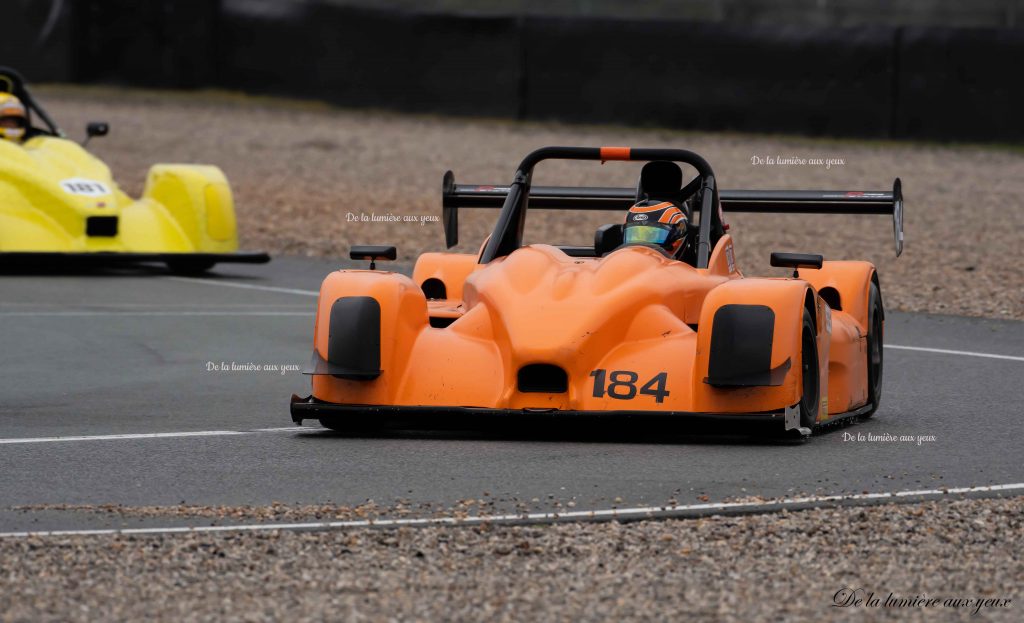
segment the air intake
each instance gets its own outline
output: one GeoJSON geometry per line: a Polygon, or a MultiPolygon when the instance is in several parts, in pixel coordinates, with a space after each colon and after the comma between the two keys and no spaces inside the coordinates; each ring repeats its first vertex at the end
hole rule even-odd
{"type": "Polygon", "coordinates": [[[436,300],[447,299],[446,286],[442,280],[435,278],[428,278],[422,283],[421,287],[427,299],[436,300]]]}
{"type": "Polygon", "coordinates": [[[525,393],[563,393],[567,391],[568,385],[567,373],[560,367],[549,364],[531,364],[520,368],[518,375],[518,391],[525,393]]]}
{"type": "Polygon", "coordinates": [[[118,230],[118,217],[114,216],[95,216],[86,218],[86,235],[93,237],[113,237],[117,236],[118,230]]]}

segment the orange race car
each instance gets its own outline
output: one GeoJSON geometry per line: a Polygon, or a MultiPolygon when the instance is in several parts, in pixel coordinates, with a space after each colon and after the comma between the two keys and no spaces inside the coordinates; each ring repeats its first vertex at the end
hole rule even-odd
{"type": "Polygon", "coordinates": [[[312,361],[312,396],[291,398],[291,417],[296,424],[311,418],[336,431],[375,428],[480,428],[490,423],[538,427],[629,420],[638,428],[665,425],[707,425],[724,432],[767,430],[804,437],[823,424],[872,415],[880,404],[882,381],[884,313],[877,270],[867,261],[824,261],[820,255],[772,253],[771,265],[793,268],[792,278],[747,278],[739,270],[722,212],[892,214],[898,256],[902,250],[902,195],[898,178],[891,191],[719,191],[711,166],[695,152],[677,149],[546,147],[526,156],[509,186],[456,185],[449,171],[443,186],[443,223],[449,248],[457,244],[459,208],[500,208],[497,224],[478,254],[424,253],[415,264],[412,276],[375,270],[375,260],[396,258],[395,247],[352,247],[351,258],[371,260],[370,270],[338,270],[323,280],[318,303],[312,361]],[[528,209],[615,210],[626,220],[598,227],[593,248],[521,244],[528,209]],[[636,188],[531,187],[534,165],[549,159],[646,161],[636,188]],[[697,171],[685,185],[680,162],[697,171]]]}

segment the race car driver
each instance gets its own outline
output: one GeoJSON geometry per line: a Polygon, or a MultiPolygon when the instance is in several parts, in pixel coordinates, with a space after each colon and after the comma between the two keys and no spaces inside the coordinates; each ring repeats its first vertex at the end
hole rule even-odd
{"type": "Polygon", "coordinates": [[[0,138],[20,143],[24,138],[28,125],[28,120],[24,105],[16,96],[8,93],[0,93],[0,138]]]}
{"type": "Polygon", "coordinates": [[[670,257],[681,260],[688,247],[687,241],[688,220],[684,211],[670,201],[643,200],[632,206],[627,213],[623,230],[623,244],[641,244],[658,246],[670,257]]]}

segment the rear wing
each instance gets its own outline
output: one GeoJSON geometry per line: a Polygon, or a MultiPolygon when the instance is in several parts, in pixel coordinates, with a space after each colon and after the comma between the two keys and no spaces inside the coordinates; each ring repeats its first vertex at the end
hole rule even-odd
{"type": "MultiPolygon", "coordinates": [[[[892,191],[749,190],[719,190],[719,196],[723,212],[814,214],[869,214],[892,215],[896,255],[901,255],[903,248],[903,201],[900,178],[895,178],[892,191]]],[[[637,190],[632,188],[532,186],[528,193],[528,209],[597,210],[619,211],[624,213],[636,202],[637,190]]],[[[444,176],[442,194],[442,219],[445,231],[446,243],[449,248],[458,244],[458,209],[463,208],[502,208],[509,191],[509,185],[456,185],[452,171],[448,171],[444,176]]]]}

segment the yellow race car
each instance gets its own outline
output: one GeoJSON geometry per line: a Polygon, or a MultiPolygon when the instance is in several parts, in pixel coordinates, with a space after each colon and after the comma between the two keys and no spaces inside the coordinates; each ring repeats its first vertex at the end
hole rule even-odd
{"type": "MultiPolygon", "coordinates": [[[[213,165],[156,164],[149,171],[142,197],[136,201],[119,189],[106,165],[64,134],[32,96],[17,71],[0,66],[0,162],[0,268],[58,264],[63,266],[164,261],[174,273],[201,273],[221,262],[266,263],[271,258],[264,252],[239,252],[232,192],[223,172],[213,165]]],[[[87,139],[107,134],[107,123],[88,123],[87,139]]]]}

